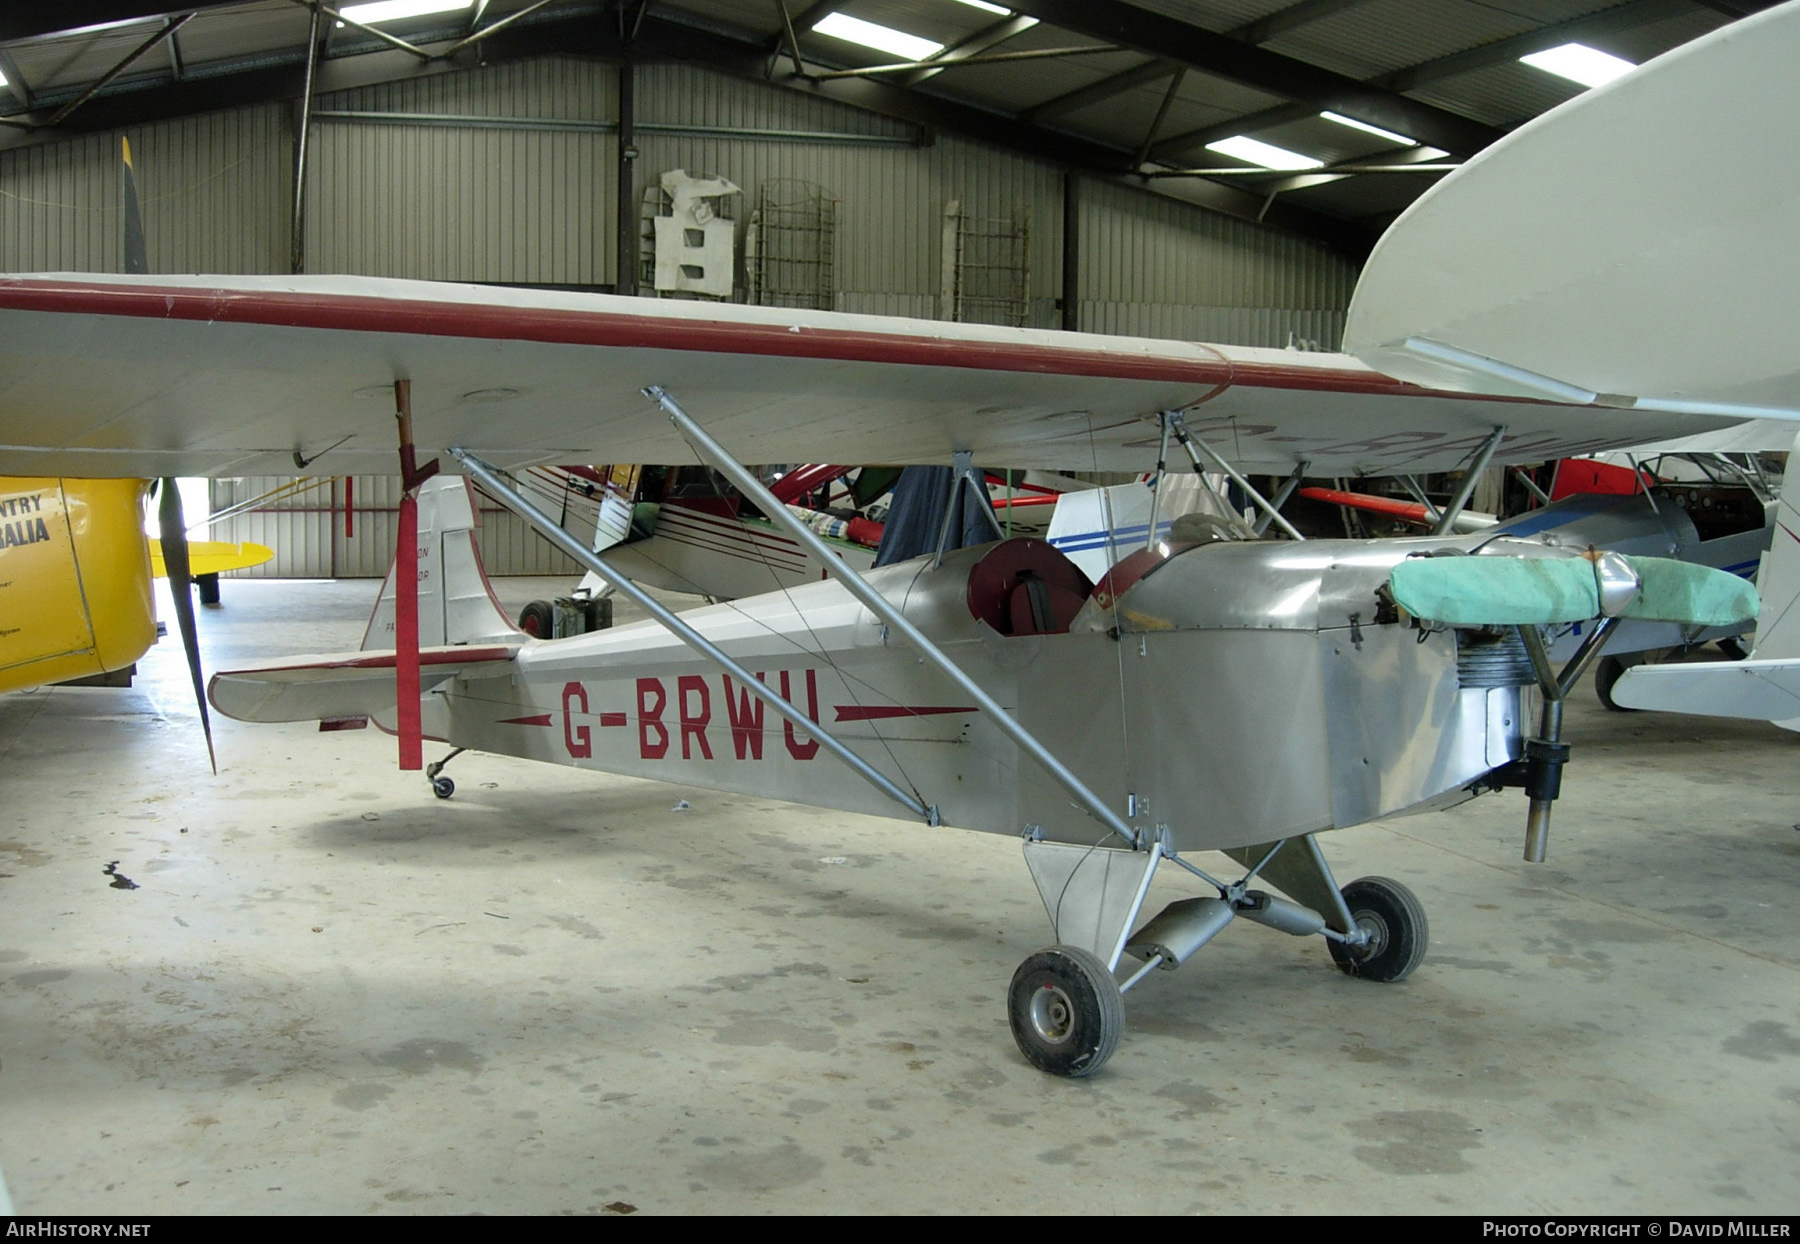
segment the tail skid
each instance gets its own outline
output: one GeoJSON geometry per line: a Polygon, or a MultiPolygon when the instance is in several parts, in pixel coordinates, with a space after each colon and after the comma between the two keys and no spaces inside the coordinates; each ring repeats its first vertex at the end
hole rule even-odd
{"type": "MultiPolygon", "coordinates": [[[[497,599],[485,573],[475,538],[480,519],[472,483],[461,476],[439,476],[428,481],[418,489],[419,643],[422,648],[475,644],[520,644],[530,638],[513,625],[497,599]]],[[[391,565],[362,642],[362,650],[392,650],[396,645],[395,565],[391,565]]]]}

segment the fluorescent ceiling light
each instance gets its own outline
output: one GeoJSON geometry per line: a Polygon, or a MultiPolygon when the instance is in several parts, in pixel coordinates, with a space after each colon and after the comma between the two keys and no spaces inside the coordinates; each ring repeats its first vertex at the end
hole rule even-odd
{"type": "Polygon", "coordinates": [[[1522,57],[1520,62],[1589,87],[1599,86],[1622,76],[1636,67],[1634,63],[1579,43],[1570,43],[1554,48],[1522,57]]]}
{"type": "Polygon", "coordinates": [[[883,26],[833,12],[811,27],[814,32],[898,56],[909,61],[925,60],[943,50],[944,45],[883,26]]]}
{"type": "Polygon", "coordinates": [[[1014,12],[999,5],[991,3],[986,0],[957,0],[962,4],[1001,16],[1012,16],[1014,12]]]}
{"type": "Polygon", "coordinates": [[[376,24],[435,13],[462,10],[472,7],[473,0],[375,0],[375,2],[340,6],[340,16],[365,24],[376,24]]]}
{"type": "Polygon", "coordinates": [[[1273,170],[1294,171],[1319,168],[1323,166],[1322,161],[1244,136],[1235,136],[1205,145],[1206,149],[1273,170]]]}
{"type": "Polygon", "coordinates": [[[1319,114],[1323,119],[1379,137],[1391,142],[1409,147],[1418,145],[1417,140],[1332,111],[1324,111],[1319,114]]]}

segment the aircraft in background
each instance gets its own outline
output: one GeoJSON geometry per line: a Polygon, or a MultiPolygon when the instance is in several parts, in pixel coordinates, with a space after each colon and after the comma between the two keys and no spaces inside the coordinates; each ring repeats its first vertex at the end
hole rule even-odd
{"type": "MultiPolygon", "coordinates": [[[[152,484],[145,480],[0,477],[0,692],[66,682],[128,681],[130,669],[158,637],[151,581],[167,575],[159,542],[145,539],[143,506],[152,484]]],[[[262,545],[189,542],[189,573],[195,580],[267,561],[273,553],[262,545]]]]}
{"type": "MultiPolygon", "coordinates": [[[[1787,242],[1800,201],[1800,169],[1766,157],[1799,141],[1790,69],[1800,55],[1800,7],[1788,3],[1720,29],[1540,117],[1474,158],[1413,204],[1377,245],[1358,285],[1346,326],[1345,349],[1391,375],[1456,391],[1551,398],[1595,411],[1675,411],[1740,417],[1738,426],[1639,450],[1789,451],[1800,415],[1800,366],[1791,345],[1800,257],[1787,242]],[[1686,145],[1707,151],[1708,177],[1685,185],[1666,178],[1666,152],[1686,145]]],[[[1617,705],[1765,719],[1800,729],[1800,641],[1793,604],[1800,593],[1800,517],[1784,491],[1760,582],[1767,606],[1750,659],[1725,663],[1641,665],[1625,671],[1610,690],[1617,705]]]]}

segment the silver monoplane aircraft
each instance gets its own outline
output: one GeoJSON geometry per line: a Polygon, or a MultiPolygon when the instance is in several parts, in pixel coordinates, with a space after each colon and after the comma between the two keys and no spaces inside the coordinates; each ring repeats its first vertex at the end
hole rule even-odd
{"type": "MultiPolygon", "coordinates": [[[[1563,366],[1590,338],[1561,331],[1557,356],[1486,368],[1481,335],[1446,343],[1407,321],[1354,320],[1383,366],[1427,358],[1448,383],[1503,374],[1502,392],[1451,392],[1398,381],[1350,357],[808,312],[349,278],[47,276],[0,278],[0,474],[132,476],[281,473],[297,454],[337,473],[402,467],[399,555],[363,650],[218,675],[211,692],[221,711],[252,720],[377,718],[398,733],[403,767],[423,769],[422,740],[1021,836],[1057,943],[1025,959],[1009,990],[1010,1025],[1024,1055],[1048,1072],[1083,1076],[1102,1066],[1122,1035],[1124,991],[1185,961],[1238,918],[1323,939],[1345,973],[1379,981],[1404,979],[1426,950],[1424,911],[1403,885],[1377,877],[1336,885],[1316,834],[1518,783],[1529,793],[1526,857],[1542,859],[1567,746],[1559,737],[1563,695],[1621,618],[1699,627],[1740,623],[1757,605],[1742,579],[1682,563],[1481,535],[1401,541],[1250,540],[1220,525],[1191,524],[1119,561],[1096,584],[1047,543],[1014,540],[933,554],[859,575],[822,553],[834,580],[673,616],[533,506],[508,475],[547,462],[704,462],[782,522],[745,462],[842,461],[1146,471],[1176,444],[1195,469],[1330,477],[1439,471],[1568,456],[1718,429],[1770,410],[1793,365],[1787,315],[1761,336],[1745,386],[1698,397],[1630,399],[1563,366]],[[439,462],[465,473],[651,612],[655,621],[557,641],[526,638],[493,605],[474,555],[466,484],[432,478],[439,462]],[[1198,894],[1142,919],[1150,878],[1164,864],[1192,874],[1198,894]],[[1564,669],[1553,667],[1545,629],[1579,623],[1585,637],[1564,669]]],[[[1758,114],[1788,124],[1800,10],[1789,5],[1690,45],[1581,103],[1591,113],[1640,106],[1669,80],[1673,116],[1760,89],[1781,97],[1758,114]]],[[[1780,194],[1717,195],[1696,208],[1768,213],[1751,278],[1787,297],[1792,250],[1767,246],[1793,220],[1795,172],[1760,159],[1780,194]]],[[[1479,157],[1491,162],[1557,131],[1547,116],[1479,157]]],[[[1440,270],[1421,266],[1421,315],[1442,307],[1440,270]]],[[[1553,148],[1549,168],[1611,169],[1553,148]]],[[[1620,296],[1619,268],[1591,271],[1589,284],[1620,296]]],[[[1544,219],[1536,200],[1505,220],[1544,219]]]]}
{"type": "Polygon", "coordinates": [[[0,394],[10,426],[0,472],[257,473],[338,442],[320,469],[368,471],[400,458],[408,486],[394,577],[362,651],[219,675],[212,696],[222,712],[254,720],[378,718],[398,731],[404,767],[423,767],[422,740],[1022,836],[1057,942],[1021,965],[1009,998],[1014,1036],[1033,1063],[1064,1075],[1095,1071],[1120,1040],[1123,990],[1186,960],[1238,917],[1325,940],[1344,971],[1379,981],[1405,978],[1426,949],[1424,911],[1398,882],[1334,882],[1313,835],[1517,782],[1531,795],[1527,854],[1541,859],[1563,759],[1560,699],[1611,627],[1627,616],[1705,625],[1737,621],[1755,609],[1742,581],[1652,559],[1593,558],[1533,540],[1259,541],[1209,527],[1143,548],[1093,583],[1047,543],[1017,540],[944,553],[858,575],[824,552],[836,579],[673,617],[516,489],[507,472],[556,461],[704,461],[770,514],[787,515],[741,461],[802,461],[827,443],[840,460],[1144,470],[1177,445],[1194,468],[1337,474],[1438,470],[1604,449],[1728,422],[1680,413],[1612,412],[1424,391],[1337,356],[801,312],[342,278],[120,278],[52,276],[0,279],[0,394]],[[459,480],[428,484],[436,460],[458,468],[651,611],[659,621],[551,642],[520,635],[491,603],[467,533],[473,518],[459,480]],[[1151,876],[1164,863],[1191,871],[1200,895],[1140,920],[1151,876]],[[1555,671],[1539,628],[1583,621],[1593,641],[1555,671]],[[1524,687],[1544,697],[1534,732],[1524,687]],[[1113,975],[1128,952],[1142,964],[1122,981],[1113,975]],[[1225,851],[1229,865],[1195,863],[1204,850],[1225,851]]]}

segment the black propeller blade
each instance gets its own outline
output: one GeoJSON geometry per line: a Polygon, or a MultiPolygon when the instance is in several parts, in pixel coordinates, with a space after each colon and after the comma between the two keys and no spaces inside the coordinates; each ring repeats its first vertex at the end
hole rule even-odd
{"type": "Polygon", "coordinates": [[[202,675],[191,587],[190,557],[179,489],[174,478],[163,478],[160,485],[161,494],[159,506],[161,548],[170,591],[178,621],[213,772],[218,772],[202,675]]]}
{"type": "Polygon", "coordinates": [[[147,248],[128,140],[121,138],[123,172],[123,267],[128,274],[144,274],[148,273],[147,248]]]}

